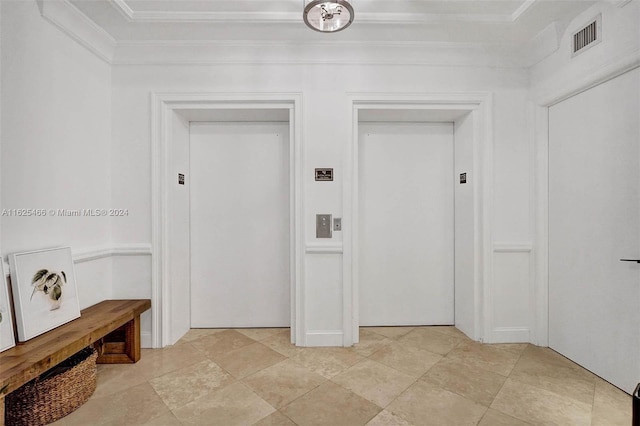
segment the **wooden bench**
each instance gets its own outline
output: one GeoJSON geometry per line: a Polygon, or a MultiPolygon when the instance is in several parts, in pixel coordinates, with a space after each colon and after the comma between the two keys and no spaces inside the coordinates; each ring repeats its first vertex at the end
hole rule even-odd
{"type": "Polygon", "coordinates": [[[140,314],[152,307],[149,298],[140,300],[109,300],[99,303],[81,311],[81,317],[57,328],[18,345],[0,354],[0,426],[4,424],[4,398],[8,394],[89,345],[94,345],[98,351],[98,363],[136,363],[140,358],[140,314]]]}

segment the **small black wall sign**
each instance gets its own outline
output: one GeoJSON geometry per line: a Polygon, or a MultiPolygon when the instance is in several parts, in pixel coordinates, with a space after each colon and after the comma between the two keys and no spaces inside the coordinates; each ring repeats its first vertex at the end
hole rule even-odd
{"type": "Polygon", "coordinates": [[[316,168],[315,171],[315,181],[333,181],[333,168],[316,168]]]}
{"type": "Polygon", "coordinates": [[[461,173],[460,176],[460,184],[466,184],[467,182],[467,173],[461,173]]]}
{"type": "Polygon", "coordinates": [[[178,184],[181,185],[185,185],[185,175],[181,173],[179,173],[178,176],[178,184]]]}

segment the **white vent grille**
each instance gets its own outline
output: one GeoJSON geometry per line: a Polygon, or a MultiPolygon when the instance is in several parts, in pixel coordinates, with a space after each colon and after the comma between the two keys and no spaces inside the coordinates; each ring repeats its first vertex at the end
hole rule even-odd
{"type": "Polygon", "coordinates": [[[601,40],[601,15],[598,15],[594,20],[573,35],[573,56],[600,42],[601,40]]]}

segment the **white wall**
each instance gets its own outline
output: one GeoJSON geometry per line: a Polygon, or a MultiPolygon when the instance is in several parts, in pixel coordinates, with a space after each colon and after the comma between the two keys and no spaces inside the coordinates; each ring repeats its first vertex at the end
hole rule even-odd
{"type": "Polygon", "coordinates": [[[637,62],[640,54],[640,0],[633,0],[629,2],[624,1],[612,2],[599,2],[575,18],[570,22],[561,38],[558,50],[534,66],[530,70],[532,99],[546,101],[553,99],[558,93],[566,93],[572,90],[583,90],[589,85],[594,74],[605,74],[609,72],[614,72],[618,67],[637,62]],[[593,20],[598,14],[602,14],[602,42],[580,53],[572,58],[572,35],[593,20]]]}
{"type": "MultiPolygon", "coordinates": [[[[90,218],[1,219],[2,255],[15,251],[64,244],[80,249],[96,246],[150,245],[151,237],[150,92],[295,92],[303,94],[303,114],[305,235],[308,245],[326,243],[315,239],[314,218],[317,212],[342,217],[342,175],[345,143],[350,136],[351,124],[347,118],[347,93],[418,93],[493,92],[494,194],[493,204],[494,256],[513,256],[527,251],[532,239],[531,192],[531,123],[526,106],[530,88],[555,87],[580,72],[578,65],[563,68],[562,58],[552,55],[530,71],[512,68],[422,65],[362,65],[285,63],[256,65],[225,63],[223,57],[218,65],[127,66],[118,64],[111,68],[41,17],[36,2],[1,2],[2,28],[2,197],[2,208],[32,208],[44,201],[53,208],[111,207],[128,209],[129,216],[110,220],[90,218]],[[335,181],[331,183],[313,181],[313,167],[334,167],[335,181]]],[[[342,233],[336,232],[332,241],[334,253],[317,253],[311,248],[305,256],[306,331],[316,343],[342,330],[342,233]]],[[[79,284],[83,307],[107,297],[151,297],[150,256],[117,256],[79,263],[78,274],[101,283],[79,284]]],[[[492,283],[493,306],[530,306],[529,293],[523,290],[522,282],[530,280],[531,272],[520,254],[512,261],[507,258],[493,261],[493,273],[502,284],[492,283]]],[[[602,56],[586,52],[584,64],[600,67],[636,46],[638,0],[622,8],[600,4],[605,27],[615,28],[624,44],[607,47],[609,54],[602,56]]],[[[521,339],[531,326],[509,310],[494,310],[487,329],[520,329],[517,339],[521,339]]],[[[143,318],[143,333],[150,333],[149,315],[143,318]]],[[[484,339],[501,340],[495,332],[484,339]]],[[[506,332],[502,339],[512,339],[506,332]]]]}
{"type": "MultiPolygon", "coordinates": [[[[2,123],[1,204],[4,209],[106,209],[111,208],[111,67],[41,17],[37,3],[33,1],[8,2],[1,1],[1,97],[2,123]]],[[[76,253],[111,244],[111,220],[107,217],[57,217],[47,214],[46,218],[1,216],[2,256],[14,252],[59,246],[71,246],[76,253]]],[[[103,257],[76,264],[76,273],[81,309],[111,296],[111,260],[103,257]]]]}
{"type": "MultiPolygon", "coordinates": [[[[494,206],[496,212],[508,212],[494,222],[496,240],[516,242],[530,241],[529,149],[526,125],[527,72],[519,69],[385,65],[340,65],[336,64],[244,65],[229,64],[214,66],[115,66],[113,70],[113,204],[130,210],[130,216],[114,224],[113,235],[117,243],[149,243],[151,239],[150,122],[150,92],[295,92],[303,94],[303,114],[305,237],[308,244],[328,243],[315,238],[315,213],[327,213],[342,217],[342,178],[344,147],[351,133],[351,124],[347,116],[348,106],[347,93],[395,93],[494,92],[495,195],[494,206]],[[314,167],[334,167],[335,181],[331,183],[313,181],[314,167]]],[[[342,258],[340,254],[315,253],[310,249],[305,258],[306,330],[312,341],[318,342],[323,334],[335,342],[335,332],[342,331],[342,258]]],[[[338,250],[342,242],[342,233],[336,232],[331,243],[338,250]]],[[[139,264],[131,263],[128,267],[145,268],[144,260],[140,257],[139,264]]],[[[136,283],[147,292],[151,285],[148,281],[136,283]]]]}

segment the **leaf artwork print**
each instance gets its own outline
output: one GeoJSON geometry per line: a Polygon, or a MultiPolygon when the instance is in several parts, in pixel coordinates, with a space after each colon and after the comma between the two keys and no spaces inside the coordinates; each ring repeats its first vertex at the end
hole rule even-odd
{"type": "Polygon", "coordinates": [[[30,300],[32,300],[34,296],[37,292],[41,292],[47,299],[50,303],[51,307],[50,310],[55,310],[59,308],[62,301],[62,287],[67,281],[65,272],[63,270],[59,273],[45,269],[40,269],[33,275],[32,282],[33,289],[30,300]]]}

